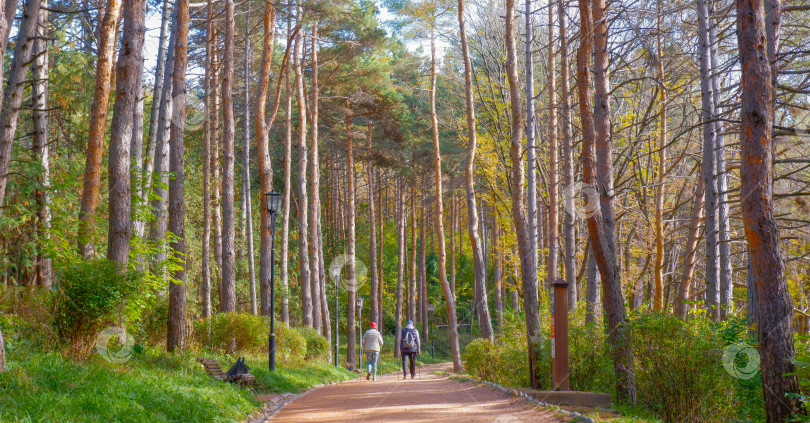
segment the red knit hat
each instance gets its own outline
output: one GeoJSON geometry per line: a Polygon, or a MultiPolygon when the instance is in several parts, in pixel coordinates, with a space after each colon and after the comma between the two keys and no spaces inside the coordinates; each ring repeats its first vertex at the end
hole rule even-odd
{"type": "Polygon", "coordinates": [[[376,328],[377,326],[376,322],[371,322],[370,325],[371,328],[376,328]]]}

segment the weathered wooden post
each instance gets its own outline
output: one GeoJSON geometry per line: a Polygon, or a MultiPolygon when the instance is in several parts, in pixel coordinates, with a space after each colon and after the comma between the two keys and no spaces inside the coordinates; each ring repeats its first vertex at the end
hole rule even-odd
{"type": "Polygon", "coordinates": [[[563,279],[558,279],[553,282],[552,315],[551,342],[552,374],[552,389],[566,391],[570,390],[569,385],[569,357],[568,334],[568,282],[563,279]]]}

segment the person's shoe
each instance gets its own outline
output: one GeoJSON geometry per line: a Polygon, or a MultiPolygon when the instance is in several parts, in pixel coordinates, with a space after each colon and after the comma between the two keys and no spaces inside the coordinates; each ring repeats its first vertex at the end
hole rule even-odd
{"type": "Polygon", "coordinates": [[[371,376],[371,374],[369,373],[367,373],[366,379],[369,380],[371,376]]]}
{"type": "Polygon", "coordinates": [[[409,374],[405,373],[403,375],[403,379],[407,379],[407,375],[409,374]]]}
{"type": "Polygon", "coordinates": [[[415,376],[413,373],[411,376],[411,379],[414,379],[415,377],[415,376]]]}

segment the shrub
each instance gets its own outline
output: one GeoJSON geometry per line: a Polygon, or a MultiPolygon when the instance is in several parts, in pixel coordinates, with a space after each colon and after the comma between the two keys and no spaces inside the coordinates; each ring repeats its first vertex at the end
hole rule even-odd
{"type": "Polygon", "coordinates": [[[663,420],[669,422],[725,422],[732,419],[736,399],[728,394],[735,389],[730,375],[725,372],[721,360],[724,343],[713,329],[712,324],[698,317],[686,324],[676,317],[657,313],[644,313],[631,322],[632,343],[634,350],[638,401],[663,420]]]}
{"type": "Polygon", "coordinates": [[[529,381],[527,340],[524,326],[516,320],[506,322],[502,331],[493,342],[487,339],[476,339],[467,345],[462,355],[467,371],[478,378],[507,386],[514,386],[518,387],[527,386],[529,381]]]}
{"type": "MultiPolygon", "coordinates": [[[[265,316],[257,316],[245,313],[219,313],[208,319],[199,321],[195,326],[196,337],[199,343],[215,351],[231,354],[242,353],[268,353],[269,318],[265,316]]],[[[299,361],[305,357],[307,349],[307,341],[301,333],[284,325],[275,325],[276,345],[276,358],[282,362],[299,361]]]]}
{"type": "Polygon", "coordinates": [[[70,346],[77,358],[82,358],[92,345],[91,339],[105,326],[124,319],[122,305],[136,292],[140,276],[137,272],[123,270],[117,262],[101,259],[87,262],[82,261],[74,263],[61,272],[56,288],[57,292],[53,300],[53,325],[59,339],[70,346]]]}
{"type": "Polygon", "coordinates": [[[609,349],[605,342],[605,334],[603,328],[596,323],[578,325],[569,325],[569,368],[570,372],[569,377],[571,390],[612,393],[615,388],[615,375],[609,349]]]}
{"type": "Polygon", "coordinates": [[[304,337],[306,344],[306,353],[305,357],[307,360],[318,359],[324,359],[328,357],[329,351],[329,341],[323,336],[317,333],[316,329],[305,327],[295,329],[304,337]]]}

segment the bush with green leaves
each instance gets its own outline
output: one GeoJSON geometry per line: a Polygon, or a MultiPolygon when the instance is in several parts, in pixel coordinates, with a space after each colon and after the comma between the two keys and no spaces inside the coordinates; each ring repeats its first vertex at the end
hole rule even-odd
{"type": "MultiPolygon", "coordinates": [[[[199,321],[195,326],[195,334],[198,343],[215,351],[230,354],[253,353],[267,353],[270,321],[267,316],[258,316],[246,313],[219,313],[207,319],[199,321]]],[[[284,362],[304,360],[307,350],[307,342],[305,337],[298,331],[281,324],[275,326],[276,346],[276,359],[284,362]]]]}
{"type": "Polygon", "coordinates": [[[635,362],[637,401],[665,422],[728,422],[734,418],[737,398],[729,393],[734,391],[734,383],[731,376],[724,370],[721,359],[726,342],[717,334],[715,324],[705,319],[697,318],[685,322],[671,315],[650,312],[642,314],[631,320],[630,326],[635,362]]]}
{"type": "Polygon", "coordinates": [[[478,378],[507,386],[523,387],[528,385],[529,381],[528,360],[528,348],[525,327],[518,319],[507,319],[501,332],[496,336],[494,341],[482,338],[476,339],[469,343],[464,350],[462,357],[468,372],[478,378]]]}
{"type": "Polygon", "coordinates": [[[76,355],[80,358],[87,352],[92,344],[91,339],[106,326],[120,323],[126,320],[125,302],[137,294],[141,276],[138,272],[124,269],[116,262],[103,259],[75,262],[60,271],[56,286],[56,293],[53,297],[53,326],[60,341],[75,349],[76,355]]]}
{"type": "Polygon", "coordinates": [[[317,333],[316,329],[305,327],[295,329],[304,337],[306,344],[306,353],[305,357],[307,360],[318,359],[326,359],[329,354],[329,341],[323,336],[317,333]]]}

